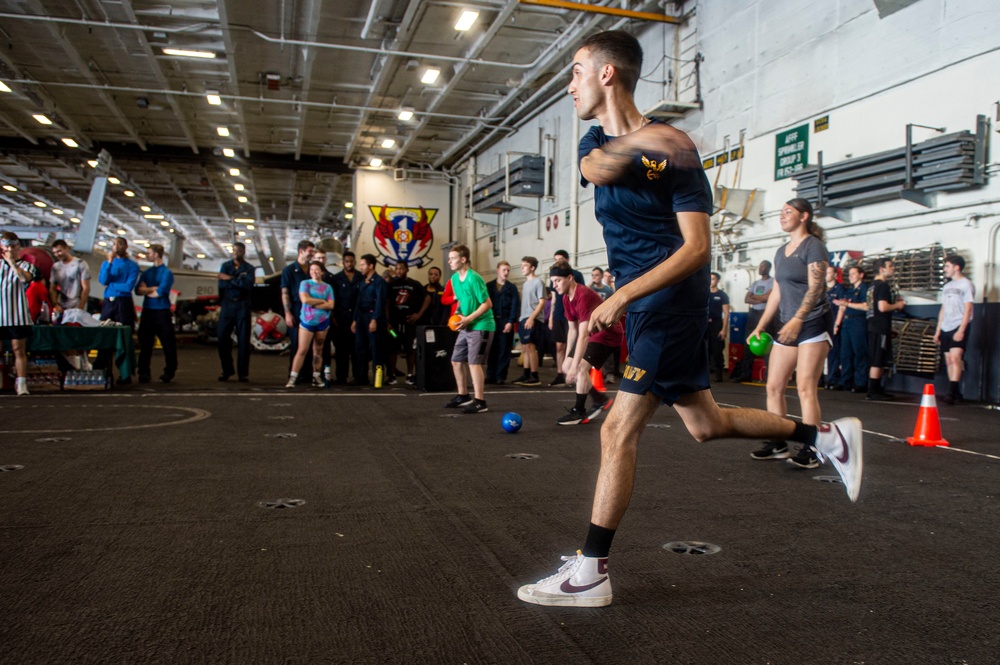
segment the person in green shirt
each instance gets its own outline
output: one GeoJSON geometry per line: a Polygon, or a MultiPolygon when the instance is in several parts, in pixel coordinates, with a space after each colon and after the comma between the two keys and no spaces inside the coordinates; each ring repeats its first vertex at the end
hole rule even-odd
{"type": "Polygon", "coordinates": [[[488,411],[484,393],[485,377],[485,368],[495,330],[495,320],[491,313],[492,302],[488,294],[486,284],[482,277],[470,267],[470,249],[463,245],[457,245],[449,251],[448,259],[450,267],[454,272],[450,280],[458,305],[457,315],[462,317],[456,328],[458,335],[451,358],[456,381],[458,394],[446,404],[444,408],[462,408],[464,413],[474,414],[488,411]],[[469,396],[465,368],[467,364],[472,378],[473,396],[469,396]]]}

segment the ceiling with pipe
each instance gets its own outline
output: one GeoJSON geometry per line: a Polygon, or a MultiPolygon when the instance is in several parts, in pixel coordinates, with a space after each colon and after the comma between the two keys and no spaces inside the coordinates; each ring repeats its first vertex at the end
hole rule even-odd
{"type": "MultiPolygon", "coordinates": [[[[101,214],[99,241],[120,235],[134,244],[170,243],[172,233],[185,237],[185,265],[212,269],[236,236],[254,246],[247,250],[261,262],[269,260],[268,241],[290,258],[299,239],[342,235],[348,227],[354,171],[381,159],[381,167],[447,171],[516,127],[561,94],[568,79],[562,75],[581,39],[614,23],[615,16],[501,0],[0,0],[0,215],[5,226],[68,234],[82,216],[95,172],[89,163],[103,150],[111,156],[111,181],[101,214]],[[477,13],[469,30],[455,29],[465,11],[477,13]],[[431,68],[439,72],[434,82],[422,82],[431,68]]],[[[634,10],[664,9],[661,2],[635,2],[634,10]]],[[[590,4],[621,7],[619,0],[601,0],[590,4]]]]}

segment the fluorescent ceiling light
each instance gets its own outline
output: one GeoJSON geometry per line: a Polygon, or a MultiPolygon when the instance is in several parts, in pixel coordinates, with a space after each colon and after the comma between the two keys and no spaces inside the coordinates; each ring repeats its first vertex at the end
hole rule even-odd
{"type": "Polygon", "coordinates": [[[238,202],[243,203],[247,203],[248,201],[248,197],[244,196],[239,196],[238,198],[238,202]]]}
{"type": "Polygon", "coordinates": [[[96,168],[99,164],[98,160],[88,160],[87,163],[91,168],[96,168]]]}
{"type": "Polygon", "coordinates": [[[64,213],[64,211],[60,209],[53,209],[52,212],[53,214],[58,215],[63,215],[64,213]]]}
{"type": "Polygon", "coordinates": [[[242,184],[238,183],[233,185],[235,186],[234,187],[235,191],[244,191],[246,187],[242,184]]]}
{"type": "Polygon", "coordinates": [[[468,31],[474,24],[479,15],[479,12],[464,10],[454,27],[456,31],[468,31]]]}
{"type": "Polygon", "coordinates": [[[229,172],[230,175],[235,177],[240,175],[240,169],[236,168],[231,168],[230,167],[229,172]]]}
{"type": "Polygon", "coordinates": [[[196,257],[200,259],[205,259],[206,257],[206,255],[202,253],[198,253],[197,255],[196,253],[196,257]]]}
{"type": "Polygon", "coordinates": [[[218,55],[214,52],[171,48],[162,48],[162,54],[167,55],[181,57],[207,59],[215,59],[218,55]]]}
{"type": "Polygon", "coordinates": [[[381,146],[382,148],[389,149],[393,148],[395,145],[395,139],[387,138],[382,141],[381,146]]]}
{"type": "Polygon", "coordinates": [[[255,228],[253,224],[248,224],[246,227],[247,230],[254,230],[255,228]]]}
{"type": "Polygon", "coordinates": [[[243,241],[247,244],[253,244],[253,242],[252,238],[248,237],[243,241]]]}
{"type": "Polygon", "coordinates": [[[402,110],[398,115],[398,119],[401,121],[407,121],[411,120],[414,114],[412,110],[402,110]]]}
{"type": "Polygon", "coordinates": [[[236,223],[249,224],[254,222],[255,220],[252,218],[235,218],[234,221],[236,223]]]}
{"type": "Polygon", "coordinates": [[[4,184],[2,188],[10,192],[18,192],[17,188],[9,184],[4,184]]]}
{"type": "Polygon", "coordinates": [[[98,242],[98,245],[102,247],[106,247],[107,245],[106,241],[102,241],[104,240],[98,242]]]}
{"type": "Polygon", "coordinates": [[[48,117],[43,114],[33,114],[32,117],[38,122],[43,125],[52,125],[52,121],[48,117]]]}
{"type": "Polygon", "coordinates": [[[175,229],[171,228],[170,228],[167,230],[171,233],[175,233],[175,229]]]}
{"type": "Polygon", "coordinates": [[[229,148],[224,148],[222,152],[223,152],[224,157],[231,158],[235,156],[235,152],[233,149],[229,148]]]}
{"type": "Polygon", "coordinates": [[[160,222],[161,224],[161,226],[167,227],[169,226],[169,222],[165,220],[164,220],[160,222]]]}
{"type": "Polygon", "coordinates": [[[125,196],[130,198],[135,196],[134,192],[130,190],[125,190],[123,193],[125,196]]]}
{"type": "Polygon", "coordinates": [[[63,143],[67,146],[71,148],[76,148],[80,146],[74,139],[66,137],[61,139],[63,143]]]}
{"type": "Polygon", "coordinates": [[[228,128],[224,126],[217,126],[217,132],[220,137],[230,137],[230,132],[228,128]]]}
{"type": "Polygon", "coordinates": [[[217,91],[206,91],[206,97],[207,103],[211,105],[221,105],[222,101],[217,91]]]}
{"type": "Polygon", "coordinates": [[[73,223],[80,223],[80,218],[76,217],[71,217],[70,220],[73,223]]]}
{"type": "Polygon", "coordinates": [[[383,162],[382,159],[378,158],[372,158],[370,161],[370,166],[376,168],[377,168],[381,167],[383,162]]]}
{"type": "Polygon", "coordinates": [[[121,183],[121,182],[117,177],[111,176],[108,178],[108,182],[112,184],[117,185],[121,183]]]}
{"type": "Polygon", "coordinates": [[[149,206],[145,205],[141,206],[140,205],[140,210],[144,212],[150,212],[151,210],[151,208],[149,206]]]}
{"type": "Polygon", "coordinates": [[[246,236],[246,232],[242,230],[240,231],[238,231],[237,234],[239,237],[243,237],[246,236]]]}
{"type": "Polygon", "coordinates": [[[40,208],[44,208],[48,206],[43,202],[39,201],[33,201],[34,205],[40,208]]]}
{"type": "Polygon", "coordinates": [[[155,220],[160,219],[164,219],[164,215],[160,214],[146,214],[143,216],[145,220],[146,219],[155,220]]]}
{"type": "Polygon", "coordinates": [[[118,229],[118,231],[117,231],[119,235],[124,235],[126,234],[126,230],[124,229],[118,229]]]}
{"type": "Polygon", "coordinates": [[[348,213],[344,215],[344,216],[346,220],[350,220],[354,218],[354,217],[353,213],[348,213]]]}
{"type": "Polygon", "coordinates": [[[0,92],[7,92],[7,93],[11,92],[11,90],[4,82],[0,81],[0,92]]]}
{"type": "Polygon", "coordinates": [[[344,203],[344,207],[347,208],[353,208],[354,206],[353,202],[349,201],[348,201],[344,203]]]}
{"type": "Polygon", "coordinates": [[[422,77],[421,82],[425,84],[433,84],[437,80],[441,73],[439,69],[433,68],[428,68],[422,77]]]}

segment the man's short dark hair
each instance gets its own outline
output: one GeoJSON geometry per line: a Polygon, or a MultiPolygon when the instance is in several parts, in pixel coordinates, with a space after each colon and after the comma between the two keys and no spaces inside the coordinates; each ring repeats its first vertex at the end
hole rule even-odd
{"type": "Polygon", "coordinates": [[[149,245],[149,251],[153,252],[162,258],[165,254],[165,249],[163,245],[154,243],[149,245]]]}
{"type": "Polygon", "coordinates": [[[965,267],[966,263],[964,258],[961,256],[956,254],[952,254],[945,257],[945,262],[953,265],[958,267],[960,271],[964,272],[965,267]]]}
{"type": "Polygon", "coordinates": [[[564,258],[568,261],[569,257],[568,251],[561,249],[554,251],[554,256],[561,256],[564,258]]]}
{"type": "Polygon", "coordinates": [[[539,262],[537,258],[532,256],[525,256],[520,260],[524,263],[525,262],[532,266],[533,269],[537,269],[539,262]]]}
{"type": "Polygon", "coordinates": [[[467,262],[471,262],[471,254],[469,249],[467,246],[460,244],[453,246],[450,250],[450,252],[454,252],[459,255],[460,258],[464,258],[467,262]]]}
{"type": "Polygon", "coordinates": [[[238,241],[237,241],[233,243],[233,247],[239,247],[243,249],[245,251],[246,247],[245,243],[238,241]]]}
{"type": "Polygon", "coordinates": [[[863,266],[860,263],[849,266],[848,271],[851,269],[855,269],[862,275],[866,274],[866,272],[863,266]]]}
{"type": "Polygon", "coordinates": [[[59,247],[63,247],[68,249],[68,245],[65,240],[61,239],[54,240],[51,246],[53,248],[59,247]]]}
{"type": "Polygon", "coordinates": [[[721,281],[721,276],[718,272],[714,272],[714,271],[710,273],[710,275],[715,277],[717,280],[721,281]]]}
{"type": "Polygon", "coordinates": [[[595,266],[591,271],[592,272],[595,270],[600,271],[603,275],[604,270],[603,268],[599,266],[595,266]]]}
{"type": "Polygon", "coordinates": [[[315,246],[314,242],[306,239],[299,242],[297,248],[299,253],[303,251],[310,248],[314,248],[315,246]]]}
{"type": "Polygon", "coordinates": [[[892,263],[893,259],[891,258],[879,258],[874,261],[873,266],[873,270],[878,273],[887,263],[892,263]]]}
{"type": "Polygon", "coordinates": [[[568,266],[564,266],[556,265],[551,268],[549,274],[550,278],[553,277],[572,277],[572,269],[568,266]]]}
{"type": "Polygon", "coordinates": [[[364,261],[370,265],[377,265],[377,260],[373,254],[368,253],[361,256],[360,259],[364,261]]]}
{"type": "Polygon", "coordinates": [[[343,251],[342,257],[345,258],[349,257],[356,258],[356,257],[353,251],[348,250],[344,252],[343,251]]]}
{"type": "Polygon", "coordinates": [[[581,48],[587,48],[600,64],[611,64],[626,90],[634,94],[640,75],[643,57],[642,49],[637,39],[629,33],[618,30],[597,33],[589,37],[581,44],[581,48]]]}

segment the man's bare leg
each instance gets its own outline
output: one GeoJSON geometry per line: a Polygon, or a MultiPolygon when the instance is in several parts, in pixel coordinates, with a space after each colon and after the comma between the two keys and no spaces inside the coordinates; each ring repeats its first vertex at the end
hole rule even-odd
{"type": "MultiPolygon", "coordinates": [[[[485,374],[484,366],[476,364],[469,364],[469,370],[472,378],[473,388],[473,393],[476,400],[484,400],[485,374]]],[[[459,394],[465,394],[462,390],[459,394]]]]}
{"type": "Polygon", "coordinates": [[[620,392],[601,429],[601,460],[591,517],[592,524],[611,530],[616,529],[628,506],[633,488],[639,438],[649,420],[660,403],[661,399],[650,393],[643,395],[620,392]]]}
{"type": "Polygon", "coordinates": [[[458,395],[468,395],[466,376],[464,368],[466,363],[456,362],[452,361],[453,371],[456,381],[458,395]]]}

